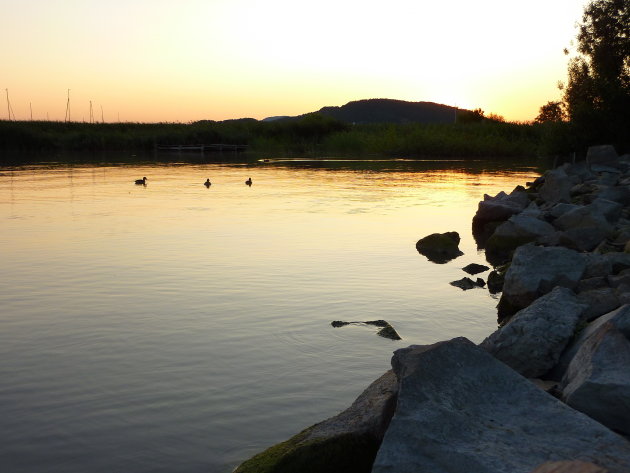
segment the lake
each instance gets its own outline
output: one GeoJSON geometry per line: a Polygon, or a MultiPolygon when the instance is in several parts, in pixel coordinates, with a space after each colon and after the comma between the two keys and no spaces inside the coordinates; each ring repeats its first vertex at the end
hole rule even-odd
{"type": "Polygon", "coordinates": [[[345,409],[375,379],[389,368],[392,352],[398,348],[464,336],[478,343],[496,329],[496,299],[484,289],[463,291],[448,284],[467,275],[460,269],[469,263],[486,263],[471,234],[471,220],[484,193],[507,192],[539,175],[536,162],[509,165],[488,161],[438,161],[274,158],[246,163],[42,164],[0,168],[0,262],[0,471],[38,473],[157,473],[228,472],[251,455],[345,409]],[[443,265],[433,264],[415,250],[415,241],[431,233],[455,230],[460,233],[463,256],[443,265]],[[331,321],[364,321],[386,319],[403,338],[399,342],[377,336],[377,327],[355,325],[333,328],[331,321]],[[146,175],[146,186],[133,184],[146,175]]]}

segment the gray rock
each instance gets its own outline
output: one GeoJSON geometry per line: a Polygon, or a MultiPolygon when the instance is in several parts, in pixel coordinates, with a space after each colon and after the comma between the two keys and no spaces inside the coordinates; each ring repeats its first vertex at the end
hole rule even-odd
{"type": "Polygon", "coordinates": [[[590,462],[585,462],[577,460],[571,461],[563,461],[545,462],[530,473],[607,473],[606,469],[594,464],[590,462]]]}
{"type": "Polygon", "coordinates": [[[611,287],[616,288],[623,284],[630,285],[630,269],[624,269],[620,273],[616,275],[612,275],[612,274],[607,277],[608,283],[611,287]]]}
{"type": "Polygon", "coordinates": [[[575,290],[576,293],[580,293],[591,290],[605,288],[609,287],[607,277],[601,276],[595,277],[587,278],[580,280],[575,290]]]}
{"type": "Polygon", "coordinates": [[[519,213],[525,209],[529,204],[529,197],[525,191],[515,190],[509,195],[502,191],[493,197],[485,194],[483,201],[479,202],[477,211],[473,219],[473,227],[477,227],[487,222],[500,221],[506,220],[512,215],[519,213]]]}
{"type": "Polygon", "coordinates": [[[607,253],[601,256],[606,261],[611,264],[612,268],[612,274],[616,274],[626,269],[630,268],[630,253],[625,253],[618,252],[614,253],[607,253]]]}
{"type": "Polygon", "coordinates": [[[585,304],[587,307],[580,320],[589,322],[620,307],[620,302],[614,289],[610,287],[601,287],[594,289],[580,292],[577,297],[580,303],[585,304]]]}
{"type": "Polygon", "coordinates": [[[560,247],[539,247],[529,244],[517,248],[505,277],[502,296],[498,307],[500,319],[509,316],[526,307],[537,298],[549,292],[556,286],[566,287],[571,289],[575,288],[582,277],[586,267],[586,259],[584,255],[572,250],[560,247]]]}
{"type": "Polygon", "coordinates": [[[623,186],[616,186],[612,187],[609,187],[601,191],[598,196],[600,198],[616,202],[626,206],[630,205],[630,188],[623,186]]]}
{"type": "Polygon", "coordinates": [[[605,324],[609,322],[613,324],[617,329],[627,337],[630,338],[630,304],[625,304],[617,309],[596,319],[590,323],[582,330],[576,336],[561,355],[560,359],[554,368],[547,374],[547,378],[559,381],[563,378],[572,360],[581,347],[589,337],[595,333],[605,324]]]}
{"type": "Polygon", "coordinates": [[[562,397],[567,404],[575,409],[588,415],[608,427],[626,435],[630,435],[630,342],[610,321],[603,325],[585,341],[571,362],[563,381],[562,397]]]}
{"type": "Polygon", "coordinates": [[[233,473],[281,473],[307,471],[314,473],[328,473],[332,471],[349,471],[350,466],[356,469],[352,471],[369,471],[383,436],[395,409],[398,385],[396,377],[392,371],[388,371],[368,387],[355,401],[352,406],[338,415],[308,428],[286,441],[271,447],[241,464],[233,473]]]}
{"type": "Polygon", "coordinates": [[[586,263],[586,267],[585,272],[583,278],[585,279],[597,277],[607,277],[608,275],[613,273],[613,265],[610,258],[604,256],[599,254],[594,254],[590,253],[585,255],[586,263]]]}
{"type": "Polygon", "coordinates": [[[545,172],[545,181],[539,190],[539,197],[546,202],[551,203],[556,203],[563,202],[568,203],[571,201],[570,190],[577,182],[569,177],[563,168],[559,168],[545,172]]]}
{"type": "Polygon", "coordinates": [[[461,338],[428,346],[414,346],[396,351],[392,363],[399,380],[399,398],[397,408],[375,460],[372,473],[461,473],[527,473],[545,462],[562,458],[577,458],[595,463],[608,469],[610,473],[627,473],[630,469],[630,443],[588,417],[572,409],[546,393],[468,340],[461,338]]]}
{"type": "Polygon", "coordinates": [[[618,155],[615,149],[612,145],[600,145],[598,146],[592,146],[588,148],[586,158],[587,163],[591,165],[594,164],[608,164],[617,162],[618,158],[618,155]]]}
{"type": "Polygon", "coordinates": [[[488,261],[494,264],[499,264],[508,261],[511,254],[518,246],[550,235],[555,233],[554,227],[550,224],[537,218],[522,213],[513,216],[498,226],[494,232],[488,239],[485,244],[486,254],[488,261]]]}
{"type": "Polygon", "coordinates": [[[576,209],[580,207],[580,206],[573,204],[563,203],[559,203],[554,205],[549,209],[547,213],[552,219],[556,219],[561,216],[568,212],[576,209]]]}
{"type": "Polygon", "coordinates": [[[582,251],[591,251],[603,240],[613,234],[614,228],[607,217],[615,212],[620,212],[621,206],[616,203],[597,199],[597,201],[585,206],[579,207],[569,211],[556,219],[552,224],[557,228],[563,231],[565,238],[564,245],[582,251]]]}
{"type": "Polygon", "coordinates": [[[550,370],[558,361],[562,352],[572,337],[583,312],[587,308],[586,304],[580,303],[572,291],[561,287],[556,287],[549,293],[539,298],[526,308],[518,312],[503,326],[483,341],[480,346],[522,375],[528,377],[540,377],[550,370]]]}

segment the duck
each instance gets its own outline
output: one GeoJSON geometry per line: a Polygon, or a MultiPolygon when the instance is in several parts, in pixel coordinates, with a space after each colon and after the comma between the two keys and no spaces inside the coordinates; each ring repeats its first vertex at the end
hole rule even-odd
{"type": "Polygon", "coordinates": [[[251,177],[249,178],[245,181],[245,184],[249,186],[253,185],[252,184],[252,180],[251,177]]]}
{"type": "Polygon", "coordinates": [[[204,184],[206,187],[210,187],[211,185],[211,183],[209,179],[207,179],[204,184]]]}
{"type": "Polygon", "coordinates": [[[147,177],[143,177],[142,179],[135,180],[135,184],[140,185],[146,185],[146,183],[147,177]]]}

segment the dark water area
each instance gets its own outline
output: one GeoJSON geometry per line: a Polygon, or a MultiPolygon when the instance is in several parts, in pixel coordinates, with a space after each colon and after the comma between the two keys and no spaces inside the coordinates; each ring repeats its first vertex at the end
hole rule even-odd
{"type": "Polygon", "coordinates": [[[465,275],[461,267],[486,261],[473,240],[470,222],[484,193],[495,194],[537,177],[545,163],[459,160],[446,161],[364,158],[289,158],[269,156],[182,156],[180,160],[120,154],[98,156],[53,156],[0,167],[0,256],[3,272],[0,287],[0,471],[23,473],[204,472],[228,473],[244,459],[346,408],[368,384],[387,370],[394,349],[462,336],[479,343],[496,328],[496,297],[481,289],[463,292],[448,283],[465,275]],[[437,266],[416,252],[415,242],[429,233],[458,230],[464,256],[437,266]],[[376,336],[378,327],[353,325],[336,328],[330,322],[387,319],[403,339],[396,341],[376,336]],[[134,182],[146,175],[146,186],[134,182]]]}

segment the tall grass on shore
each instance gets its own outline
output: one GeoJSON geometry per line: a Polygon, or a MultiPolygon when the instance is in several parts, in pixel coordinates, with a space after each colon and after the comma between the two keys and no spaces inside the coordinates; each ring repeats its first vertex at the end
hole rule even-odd
{"type": "Polygon", "coordinates": [[[266,122],[252,119],[229,120],[220,122],[202,121],[187,124],[173,123],[94,123],[35,121],[0,121],[0,152],[119,151],[153,151],[158,144],[232,144],[247,145],[250,151],[290,155],[300,154],[319,155],[326,154],[400,156],[413,158],[430,157],[497,157],[510,158],[569,152],[570,143],[563,143],[546,124],[520,124],[486,120],[475,122],[448,124],[349,124],[315,113],[295,119],[266,122]]]}

